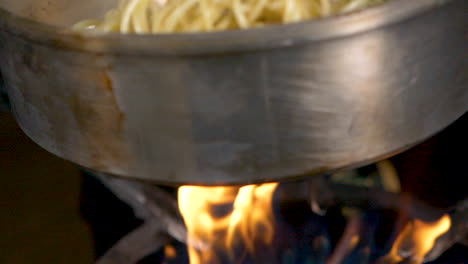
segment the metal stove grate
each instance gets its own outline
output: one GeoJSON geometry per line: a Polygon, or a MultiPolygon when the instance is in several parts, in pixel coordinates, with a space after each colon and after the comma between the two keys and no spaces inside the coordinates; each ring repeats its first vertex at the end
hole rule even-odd
{"type": "MultiPolygon", "coordinates": [[[[296,189],[295,196],[292,200],[284,199],[281,211],[283,218],[294,230],[292,235],[296,241],[295,255],[305,254],[299,248],[303,241],[297,240],[298,234],[307,237],[323,238],[324,243],[320,244],[313,251],[323,251],[315,257],[315,263],[325,263],[325,259],[336,259],[335,263],[370,263],[387,252],[395,237],[395,233],[389,232],[391,226],[402,220],[394,212],[404,212],[405,217],[429,220],[439,218],[444,212],[428,205],[408,195],[399,195],[383,191],[332,182],[328,177],[318,177],[303,183],[285,183],[282,192],[288,192],[288,188],[296,189]],[[342,249],[350,238],[342,228],[349,229],[356,224],[373,227],[366,230],[368,240],[352,253],[342,249]],[[367,210],[363,217],[347,223],[339,209],[344,206],[351,206],[357,208],[372,208],[372,210],[367,210]],[[311,211],[307,212],[311,196],[306,195],[312,189],[320,190],[321,195],[314,198],[320,206],[328,208],[327,217],[321,217],[311,211]],[[332,225],[336,234],[328,237],[322,236],[316,231],[324,229],[316,227],[317,223],[324,225],[328,228],[332,225]],[[368,251],[370,243],[374,243],[372,252],[368,251]],[[298,192],[302,188],[303,192],[299,196],[304,199],[298,199],[298,192]],[[382,240],[382,236],[393,238],[382,240]],[[380,219],[380,225],[375,224],[380,219]],[[382,216],[385,220],[382,225],[382,216]]],[[[110,177],[103,175],[97,177],[121,200],[131,207],[126,209],[128,212],[133,211],[134,217],[142,220],[133,222],[134,229],[120,239],[108,250],[100,256],[97,264],[163,263],[165,246],[172,243],[173,248],[178,249],[178,258],[164,263],[185,263],[187,253],[183,250],[186,234],[184,224],[178,212],[174,194],[157,186],[110,177]]],[[[446,234],[437,240],[436,246],[426,258],[427,262],[438,263],[461,263],[459,262],[441,262],[435,261],[444,255],[439,261],[447,261],[444,253],[456,243],[464,241],[468,234],[468,201],[464,201],[449,210],[453,223],[451,230],[446,234]]],[[[460,258],[455,251],[453,257],[460,258]]],[[[283,263],[301,263],[287,261],[283,263]]]]}

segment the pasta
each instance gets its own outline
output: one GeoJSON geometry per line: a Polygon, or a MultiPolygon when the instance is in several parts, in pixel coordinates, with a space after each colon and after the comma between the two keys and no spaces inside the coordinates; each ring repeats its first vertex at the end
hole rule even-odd
{"type": "Polygon", "coordinates": [[[73,28],[78,29],[89,29],[107,32],[134,33],[138,34],[153,33],[200,32],[206,32],[259,27],[270,24],[290,23],[354,11],[384,2],[386,0],[122,0],[117,8],[110,10],[102,20],[87,20],[77,23],[73,28]]]}

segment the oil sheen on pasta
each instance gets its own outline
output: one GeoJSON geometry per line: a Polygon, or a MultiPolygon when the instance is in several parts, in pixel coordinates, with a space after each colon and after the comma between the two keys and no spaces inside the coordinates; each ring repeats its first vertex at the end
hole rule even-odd
{"type": "Polygon", "coordinates": [[[135,33],[139,34],[158,33],[199,32],[206,32],[259,27],[271,24],[291,23],[338,14],[350,12],[361,9],[384,2],[386,0],[122,0],[119,6],[109,11],[103,19],[92,19],[80,22],[75,25],[75,29],[87,29],[105,32],[135,33]]]}

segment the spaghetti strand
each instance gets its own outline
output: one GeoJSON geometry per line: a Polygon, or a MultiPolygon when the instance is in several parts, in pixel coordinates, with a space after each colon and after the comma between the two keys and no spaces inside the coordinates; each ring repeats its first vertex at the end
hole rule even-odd
{"type": "Polygon", "coordinates": [[[351,12],[382,3],[387,0],[122,0],[118,7],[109,11],[102,19],[92,19],[79,22],[73,28],[79,30],[95,30],[105,32],[134,33],[138,34],[157,33],[194,32],[204,32],[234,29],[242,29],[267,25],[297,22],[327,16],[351,12]]]}

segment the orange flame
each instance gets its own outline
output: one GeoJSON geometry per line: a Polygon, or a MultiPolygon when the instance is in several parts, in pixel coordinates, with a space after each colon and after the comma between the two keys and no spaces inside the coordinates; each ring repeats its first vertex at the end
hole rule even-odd
{"type": "MultiPolygon", "coordinates": [[[[240,255],[244,256],[248,254],[254,255],[261,251],[260,247],[271,247],[275,234],[275,225],[273,209],[273,196],[278,186],[278,182],[258,185],[249,185],[241,187],[226,186],[220,187],[181,186],[178,191],[178,197],[179,209],[184,219],[187,228],[188,238],[187,236],[190,264],[239,263],[240,255]]],[[[409,222],[398,236],[390,252],[378,261],[379,264],[389,263],[393,264],[408,260],[415,264],[423,263],[425,257],[435,245],[436,240],[450,229],[451,219],[449,215],[445,215],[433,222],[426,222],[419,219],[415,219],[409,222]]],[[[357,246],[360,239],[357,233],[350,232],[348,236],[348,240],[343,251],[348,252],[357,246]]],[[[327,263],[340,263],[343,256],[333,257],[327,263]]]]}
{"type": "Polygon", "coordinates": [[[215,187],[183,186],[179,188],[178,193],[179,208],[187,227],[189,246],[190,264],[213,263],[221,263],[220,259],[216,252],[228,252],[230,258],[235,258],[234,249],[240,244],[245,246],[249,253],[253,253],[258,243],[268,245],[272,243],[274,235],[274,218],[272,209],[273,195],[278,185],[277,182],[259,185],[249,185],[241,187],[215,187]],[[220,214],[215,210],[221,208],[232,207],[227,214],[220,214]]]}
{"type": "Polygon", "coordinates": [[[414,263],[423,263],[425,257],[434,246],[437,239],[438,238],[449,230],[451,225],[451,218],[447,215],[445,215],[437,221],[430,223],[417,219],[412,221],[406,225],[402,232],[397,238],[389,254],[381,261],[378,263],[398,263],[404,260],[404,256],[401,255],[406,255],[410,256],[414,263]]]}

